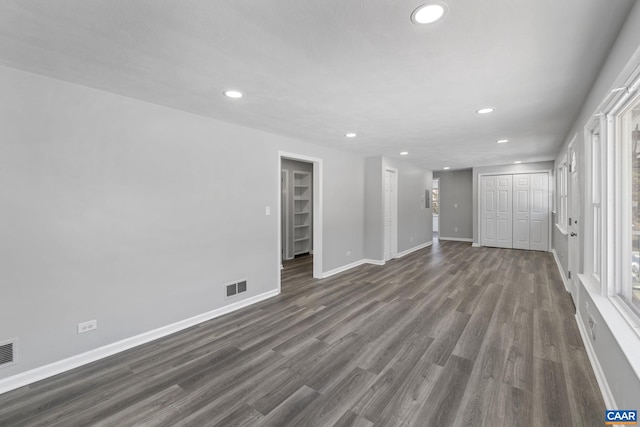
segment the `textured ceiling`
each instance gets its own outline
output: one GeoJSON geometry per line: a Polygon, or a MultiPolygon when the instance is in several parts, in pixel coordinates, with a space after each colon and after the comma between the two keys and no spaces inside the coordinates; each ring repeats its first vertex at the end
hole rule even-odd
{"type": "Polygon", "coordinates": [[[445,0],[449,10],[444,19],[429,27],[411,24],[410,12],[426,1],[386,0],[228,0],[162,0],[1,0],[0,5],[0,64],[234,123],[316,143],[372,155],[399,157],[399,151],[408,150],[410,160],[432,169],[459,168],[526,161],[554,159],[632,4],[633,0],[445,0]],[[245,92],[243,100],[231,100],[221,95],[229,87],[245,92]],[[476,115],[475,109],[491,105],[496,111],[488,115],[476,115]],[[358,138],[346,139],[345,132],[357,132],[358,138]],[[511,140],[506,144],[495,144],[501,137],[511,140]]]}

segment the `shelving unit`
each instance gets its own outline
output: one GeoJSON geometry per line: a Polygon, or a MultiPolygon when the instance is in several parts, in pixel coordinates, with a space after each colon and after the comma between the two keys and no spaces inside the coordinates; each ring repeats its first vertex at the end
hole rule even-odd
{"type": "Polygon", "coordinates": [[[311,214],[311,176],[309,172],[293,171],[293,198],[294,218],[293,229],[294,255],[309,253],[311,249],[311,222],[310,218],[311,214]]]}

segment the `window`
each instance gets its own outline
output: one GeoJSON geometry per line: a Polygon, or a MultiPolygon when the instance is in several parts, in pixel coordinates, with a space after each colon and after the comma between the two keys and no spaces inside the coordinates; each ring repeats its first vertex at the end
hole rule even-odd
{"type": "Polygon", "coordinates": [[[566,233],[568,212],[567,214],[568,192],[568,174],[567,159],[565,158],[558,169],[557,174],[557,193],[558,197],[557,202],[557,224],[562,231],[566,233]]]}
{"type": "Polygon", "coordinates": [[[588,242],[587,257],[589,263],[588,268],[596,281],[600,282],[600,277],[602,270],[602,223],[601,188],[602,184],[601,163],[603,158],[601,148],[600,127],[591,132],[590,149],[590,186],[589,190],[590,196],[590,226],[592,233],[590,242],[588,242]]]}
{"type": "Polygon", "coordinates": [[[640,313],[640,96],[636,96],[618,116],[617,124],[618,128],[616,135],[619,142],[615,147],[621,151],[617,157],[620,166],[618,170],[621,196],[619,206],[620,212],[618,216],[621,228],[619,241],[617,247],[622,259],[621,266],[622,271],[620,283],[619,295],[635,309],[640,313]]]}

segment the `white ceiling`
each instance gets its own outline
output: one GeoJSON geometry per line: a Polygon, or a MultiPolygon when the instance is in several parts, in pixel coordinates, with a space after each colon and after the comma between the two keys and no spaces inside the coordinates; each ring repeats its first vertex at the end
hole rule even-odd
{"type": "Polygon", "coordinates": [[[398,157],[401,150],[409,151],[409,159],[430,169],[457,168],[554,159],[634,0],[445,0],[449,10],[444,19],[428,27],[411,24],[411,11],[428,0],[188,0],[0,0],[0,64],[262,130],[371,155],[398,157]],[[230,87],[246,93],[242,100],[230,100],[221,94],[230,87]],[[495,107],[494,114],[476,115],[475,110],[487,106],[495,107]],[[358,138],[346,139],[345,132],[357,132],[358,138]],[[511,140],[506,144],[495,144],[501,137],[511,140]]]}

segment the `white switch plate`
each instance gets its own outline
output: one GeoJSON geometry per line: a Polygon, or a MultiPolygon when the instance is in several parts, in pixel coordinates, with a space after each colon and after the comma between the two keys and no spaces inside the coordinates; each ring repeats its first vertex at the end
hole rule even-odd
{"type": "Polygon", "coordinates": [[[97,320],[90,320],[92,321],[83,322],[78,324],[78,334],[80,334],[88,332],[97,329],[97,320]]]}
{"type": "Polygon", "coordinates": [[[265,209],[265,215],[267,215],[267,216],[271,215],[271,210],[270,206],[266,206],[265,209]]]}

